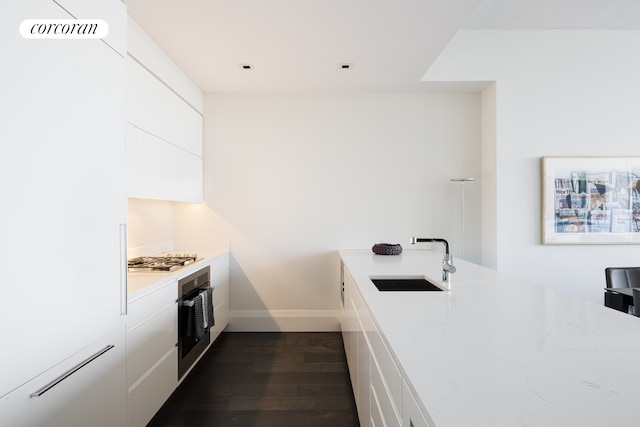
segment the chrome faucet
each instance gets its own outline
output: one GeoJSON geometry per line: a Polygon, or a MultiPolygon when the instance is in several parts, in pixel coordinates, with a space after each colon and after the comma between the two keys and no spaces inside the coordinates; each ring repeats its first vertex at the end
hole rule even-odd
{"type": "Polygon", "coordinates": [[[448,242],[444,239],[438,238],[421,238],[411,237],[410,244],[425,242],[438,242],[443,244],[442,277],[442,281],[448,282],[450,278],[450,274],[456,273],[456,269],[453,263],[453,257],[450,255],[448,242]]]}

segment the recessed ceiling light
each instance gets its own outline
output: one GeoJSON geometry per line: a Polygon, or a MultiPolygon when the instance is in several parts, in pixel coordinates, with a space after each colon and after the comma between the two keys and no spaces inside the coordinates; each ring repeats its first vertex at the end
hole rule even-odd
{"type": "Polygon", "coordinates": [[[348,70],[354,67],[352,63],[342,63],[338,65],[338,67],[339,69],[348,70]]]}
{"type": "Polygon", "coordinates": [[[240,65],[239,63],[239,67],[244,70],[252,70],[253,68],[254,67],[250,64],[245,63],[241,63],[240,65]]]}

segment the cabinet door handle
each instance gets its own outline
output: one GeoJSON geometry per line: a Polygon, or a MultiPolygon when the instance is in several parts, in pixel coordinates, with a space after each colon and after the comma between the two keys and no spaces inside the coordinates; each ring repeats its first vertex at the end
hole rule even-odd
{"type": "Polygon", "coordinates": [[[121,294],[120,305],[120,315],[127,315],[127,302],[128,292],[127,273],[128,269],[127,250],[127,224],[120,224],[120,255],[121,259],[120,266],[120,290],[121,294]]]}
{"type": "Polygon", "coordinates": [[[79,370],[108,351],[115,347],[113,345],[107,345],[107,346],[86,359],[70,369],[49,383],[38,390],[30,394],[31,398],[35,397],[39,397],[79,370]]]}

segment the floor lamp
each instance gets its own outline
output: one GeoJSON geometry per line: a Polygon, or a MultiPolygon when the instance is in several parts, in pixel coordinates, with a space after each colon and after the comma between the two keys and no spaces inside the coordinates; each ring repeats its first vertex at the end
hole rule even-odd
{"type": "Polygon", "coordinates": [[[465,229],[464,225],[465,213],[465,205],[464,186],[465,182],[470,182],[475,181],[475,178],[469,177],[464,178],[453,178],[449,181],[455,182],[459,182],[461,189],[461,241],[462,239],[461,246],[462,246],[461,253],[461,259],[464,259],[464,239],[465,229]]]}

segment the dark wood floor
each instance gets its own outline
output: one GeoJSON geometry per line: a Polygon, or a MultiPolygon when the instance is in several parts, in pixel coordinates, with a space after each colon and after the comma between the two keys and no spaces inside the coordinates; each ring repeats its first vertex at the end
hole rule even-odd
{"type": "Polygon", "coordinates": [[[354,427],[359,425],[346,362],[341,334],[337,332],[309,333],[228,333],[224,332],[216,341],[199,363],[150,422],[149,426],[205,426],[228,427],[234,426],[273,427],[301,426],[310,427],[354,427]]]}

